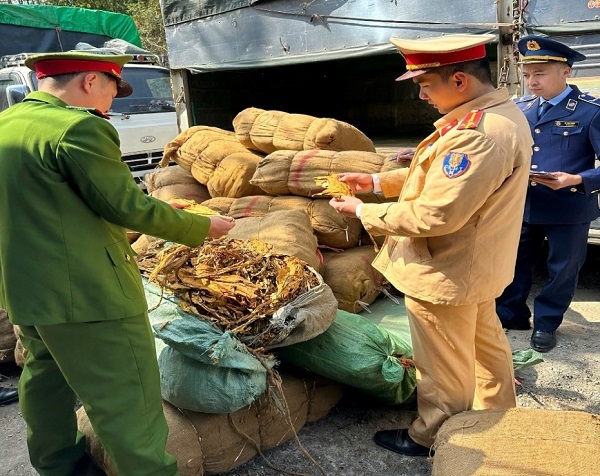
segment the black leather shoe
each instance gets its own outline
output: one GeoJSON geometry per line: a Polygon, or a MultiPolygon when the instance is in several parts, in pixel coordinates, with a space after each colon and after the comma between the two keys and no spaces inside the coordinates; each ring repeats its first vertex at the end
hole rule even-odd
{"type": "Polygon", "coordinates": [[[18,401],[18,390],[15,388],[0,388],[0,405],[6,405],[18,401]]]}
{"type": "Polygon", "coordinates": [[[534,330],[533,334],[532,334],[530,343],[532,348],[537,351],[543,353],[547,352],[553,349],[556,345],[556,339],[554,331],[548,331],[534,330]]]}
{"type": "Polygon", "coordinates": [[[408,429],[400,429],[398,430],[389,430],[379,431],[374,435],[373,440],[376,444],[386,449],[408,456],[434,456],[434,451],[427,447],[421,445],[412,440],[408,433],[408,429]]]}
{"type": "Polygon", "coordinates": [[[508,321],[502,322],[502,327],[506,330],[530,330],[531,328],[530,322],[528,320],[526,321],[508,321]]]}

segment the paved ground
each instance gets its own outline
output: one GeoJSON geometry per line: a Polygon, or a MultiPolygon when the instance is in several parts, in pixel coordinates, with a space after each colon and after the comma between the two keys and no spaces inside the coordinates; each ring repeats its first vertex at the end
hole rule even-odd
{"type": "MultiPolygon", "coordinates": [[[[523,385],[518,388],[518,406],[562,410],[580,410],[600,414],[600,356],[597,351],[600,340],[600,246],[590,246],[588,258],[580,278],[580,283],[572,305],[558,333],[559,344],[553,351],[545,355],[545,362],[534,367],[524,369],[516,375],[523,385]]],[[[344,398],[328,417],[304,427],[299,433],[302,443],[323,468],[327,475],[352,476],[430,476],[432,461],[425,458],[409,458],[400,456],[377,447],[370,440],[376,430],[407,426],[414,417],[414,404],[410,403],[396,407],[386,407],[348,390],[344,398]]],[[[28,462],[25,440],[25,430],[17,404],[0,407],[0,475],[27,476],[36,474],[28,462]]],[[[316,475],[320,474],[301,452],[295,442],[291,441],[265,454],[274,466],[297,474],[316,475]]],[[[271,476],[286,474],[281,470],[271,469],[262,457],[258,457],[230,472],[229,476],[271,476]]],[[[508,337],[513,349],[527,349],[530,332],[509,331],[508,337]]],[[[0,366],[0,373],[10,376],[2,385],[16,385],[18,370],[15,366],[0,366]]],[[[535,288],[539,288],[547,277],[542,267],[537,271],[535,288]]],[[[89,471],[85,476],[98,475],[89,471]]]]}

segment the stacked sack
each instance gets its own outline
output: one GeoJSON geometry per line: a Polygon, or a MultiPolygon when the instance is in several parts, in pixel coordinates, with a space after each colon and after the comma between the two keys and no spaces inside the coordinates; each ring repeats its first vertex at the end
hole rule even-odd
{"type": "MultiPolygon", "coordinates": [[[[383,290],[384,277],[369,265],[376,254],[373,239],[365,232],[359,219],[343,217],[328,205],[328,196],[314,197],[324,189],[315,182],[316,178],[343,172],[379,173],[402,167],[392,156],[376,153],[372,141],[362,132],[350,124],[337,120],[256,108],[246,108],[233,119],[234,132],[207,126],[195,126],[184,131],[166,146],[162,165],[174,162],[207,189],[212,198],[202,203],[224,215],[236,217],[236,226],[228,236],[239,239],[258,239],[272,245],[275,252],[298,256],[320,272],[332,289],[341,309],[357,313],[373,302],[383,290]]],[[[386,200],[378,194],[360,194],[362,201],[379,203],[386,200]]],[[[160,199],[187,198],[161,195],[160,199]]],[[[142,237],[140,245],[148,238],[142,237]]]]}

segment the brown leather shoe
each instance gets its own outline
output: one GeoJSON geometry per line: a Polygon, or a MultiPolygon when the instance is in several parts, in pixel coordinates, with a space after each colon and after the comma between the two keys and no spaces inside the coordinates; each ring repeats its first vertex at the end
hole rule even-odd
{"type": "Polygon", "coordinates": [[[18,392],[17,388],[0,388],[0,405],[6,405],[18,401],[18,392]]]}
{"type": "Polygon", "coordinates": [[[407,429],[400,429],[398,430],[389,430],[379,431],[375,433],[373,440],[376,444],[386,449],[408,456],[434,456],[434,451],[429,448],[416,443],[409,435],[407,429]]]}

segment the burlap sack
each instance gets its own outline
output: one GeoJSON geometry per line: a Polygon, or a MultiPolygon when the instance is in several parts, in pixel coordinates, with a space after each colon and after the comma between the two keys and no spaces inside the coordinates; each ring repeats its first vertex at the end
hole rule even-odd
{"type": "Polygon", "coordinates": [[[139,238],[142,234],[142,233],[132,230],[128,230],[127,229],[126,234],[128,241],[129,244],[132,244],[139,239],[139,238]]]}
{"type": "Polygon", "coordinates": [[[448,419],[439,430],[434,445],[433,476],[569,476],[598,475],[600,466],[600,416],[578,411],[560,411],[526,408],[515,408],[506,410],[487,410],[463,412],[448,419]]]}
{"type": "Polygon", "coordinates": [[[16,343],[14,353],[14,360],[17,365],[23,368],[28,351],[24,348],[20,340],[19,335],[19,328],[15,324],[14,328],[14,332],[16,339],[16,343]]]}
{"type": "Polygon", "coordinates": [[[253,195],[259,195],[266,193],[258,187],[250,184],[250,180],[255,172],[256,168],[262,157],[250,152],[237,152],[224,157],[208,179],[207,184],[208,191],[211,197],[230,197],[235,198],[253,195]]]}
{"type": "Polygon", "coordinates": [[[13,325],[9,322],[7,313],[4,309],[0,308],[0,363],[13,362],[15,361],[15,355],[16,337],[13,329],[13,325]]]}
{"type": "Polygon", "coordinates": [[[194,201],[200,203],[210,198],[209,192],[206,186],[199,183],[193,176],[190,171],[178,165],[173,165],[168,167],[162,168],[146,175],[144,179],[147,189],[149,195],[163,201],[168,201],[173,198],[181,198],[194,201]]]}
{"type": "Polygon", "coordinates": [[[351,313],[357,313],[363,310],[380,295],[385,278],[371,264],[376,254],[372,246],[360,246],[338,252],[322,251],[324,262],[320,270],[324,280],[332,290],[338,302],[338,308],[351,313]]]}
{"type": "MultiPolygon", "coordinates": [[[[273,195],[295,195],[311,197],[324,189],[316,184],[315,178],[331,174],[347,172],[378,173],[403,167],[397,162],[388,160],[388,156],[371,152],[348,151],[309,150],[311,151],[277,151],[268,155],[259,162],[257,169],[250,182],[273,195]]],[[[372,196],[371,202],[382,200],[375,194],[361,194],[359,198],[369,201],[369,196],[372,196]]]]}
{"type": "Polygon", "coordinates": [[[375,152],[375,147],[372,141],[358,129],[350,124],[333,119],[321,118],[313,121],[307,131],[303,149],[306,150],[318,149],[340,151],[360,151],[375,152]]]}
{"type": "MultiPolygon", "coordinates": [[[[289,409],[289,416],[279,411],[277,405],[263,397],[248,407],[229,414],[207,414],[178,409],[163,401],[163,408],[169,428],[167,451],[176,458],[181,476],[196,476],[220,474],[229,471],[251,459],[258,454],[258,449],[263,452],[282,444],[293,438],[292,421],[294,430],[298,431],[307,423],[313,422],[325,417],[341,398],[343,391],[341,385],[318,378],[302,379],[287,374],[282,375],[284,395],[289,409]]],[[[88,450],[96,464],[110,476],[117,476],[112,463],[98,440],[83,407],[78,412],[78,426],[85,436],[88,446],[88,450]]],[[[306,464],[309,468],[311,464],[307,459],[306,464]]]]}
{"type": "Polygon", "coordinates": [[[273,137],[281,120],[286,114],[285,112],[273,110],[264,111],[256,117],[250,131],[250,138],[255,149],[257,149],[267,154],[277,150],[273,143],[273,137]]]}
{"type": "Polygon", "coordinates": [[[319,244],[334,248],[345,249],[357,246],[363,229],[360,219],[347,217],[335,211],[329,203],[329,200],[321,199],[313,199],[310,204],[307,211],[309,215],[313,229],[319,244]]]}
{"type": "Polygon", "coordinates": [[[211,196],[206,186],[201,184],[194,179],[194,183],[169,184],[156,189],[152,192],[149,195],[160,200],[167,202],[173,198],[181,198],[195,201],[196,203],[200,203],[211,198],[211,196]]]}
{"type": "Polygon", "coordinates": [[[160,238],[155,237],[145,234],[141,234],[138,239],[134,241],[131,245],[132,248],[136,254],[141,255],[145,254],[149,246],[160,238]]]}
{"type": "MultiPolygon", "coordinates": [[[[201,150],[199,150],[197,159],[193,163],[191,167],[191,172],[195,179],[202,184],[206,185],[217,167],[223,159],[232,154],[239,153],[254,154],[237,141],[218,139],[209,143],[201,150]]],[[[256,156],[262,158],[261,154],[256,156]]]]}
{"type": "Polygon", "coordinates": [[[255,121],[258,116],[266,110],[263,109],[251,107],[243,110],[237,114],[233,120],[233,127],[235,132],[235,136],[238,141],[247,148],[250,149],[260,151],[253,143],[251,139],[250,132],[255,121]]]}
{"type": "Polygon", "coordinates": [[[197,182],[188,170],[185,169],[178,165],[173,165],[158,169],[153,172],[149,173],[144,176],[144,181],[148,193],[151,193],[155,190],[165,186],[177,184],[196,184],[197,182]]]}
{"type": "Polygon", "coordinates": [[[237,219],[234,228],[227,234],[228,238],[245,240],[256,239],[272,245],[274,252],[298,257],[316,270],[319,269],[320,262],[317,252],[317,239],[313,233],[308,214],[302,210],[288,210],[270,213],[262,217],[252,217],[237,219]]]}
{"type": "Polygon", "coordinates": [[[355,127],[345,122],[328,118],[319,118],[302,114],[295,114],[274,110],[263,110],[255,108],[249,108],[240,112],[233,121],[234,131],[239,141],[247,147],[256,149],[266,153],[271,153],[277,150],[304,150],[317,149],[341,151],[348,150],[375,152],[375,148],[371,140],[363,133],[355,127]]]}
{"type": "MultiPolygon", "coordinates": [[[[328,200],[320,199],[313,199],[296,196],[279,196],[275,197],[262,195],[263,196],[249,196],[240,198],[233,201],[226,212],[224,213],[235,218],[260,217],[272,212],[286,210],[305,210],[309,215],[311,226],[318,240],[318,244],[330,247],[343,249],[356,246],[363,230],[360,220],[346,217],[338,213],[329,205],[328,200]]],[[[204,204],[210,206],[209,201],[204,204]]]]}
{"type": "Polygon", "coordinates": [[[232,205],[236,200],[235,198],[223,197],[216,197],[207,200],[201,203],[203,205],[208,207],[217,212],[221,215],[227,216],[231,216],[230,211],[232,205]]]}
{"type": "Polygon", "coordinates": [[[229,212],[230,216],[235,218],[256,217],[261,217],[273,212],[287,210],[303,210],[308,211],[310,204],[313,201],[309,198],[294,196],[275,196],[260,195],[256,196],[249,196],[236,199],[231,205],[229,212]]]}
{"type": "Polygon", "coordinates": [[[165,168],[171,160],[181,166],[185,170],[190,171],[193,163],[198,157],[201,151],[205,149],[213,140],[227,140],[237,142],[233,133],[219,128],[207,126],[194,126],[183,131],[165,146],[163,157],[159,165],[165,168]]]}

